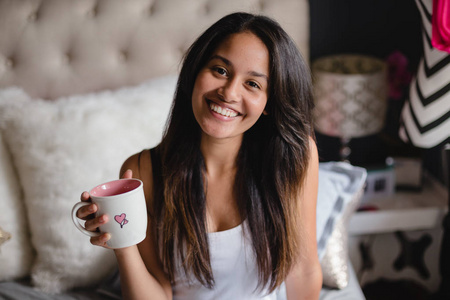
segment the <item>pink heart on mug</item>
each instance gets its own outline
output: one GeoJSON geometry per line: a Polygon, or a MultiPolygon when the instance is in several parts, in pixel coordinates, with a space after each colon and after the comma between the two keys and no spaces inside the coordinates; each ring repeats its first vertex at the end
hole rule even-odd
{"type": "Polygon", "coordinates": [[[126,223],[123,224],[125,224],[129,221],[124,218],[126,218],[126,214],[124,213],[120,214],[122,215],[116,215],[114,218],[116,222],[122,225],[122,223],[125,219],[126,223]]]}

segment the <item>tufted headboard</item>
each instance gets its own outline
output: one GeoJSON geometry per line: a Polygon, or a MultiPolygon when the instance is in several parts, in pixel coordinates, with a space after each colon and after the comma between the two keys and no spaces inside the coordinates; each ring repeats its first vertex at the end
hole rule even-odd
{"type": "Polygon", "coordinates": [[[135,0],[0,0],[0,88],[12,86],[20,86],[32,96],[47,99],[54,99],[59,97],[121,87],[140,83],[149,78],[177,72],[184,52],[199,34],[215,21],[226,14],[235,11],[246,11],[265,14],[278,20],[288,33],[293,37],[306,59],[309,51],[309,9],[308,0],[135,0]]]}

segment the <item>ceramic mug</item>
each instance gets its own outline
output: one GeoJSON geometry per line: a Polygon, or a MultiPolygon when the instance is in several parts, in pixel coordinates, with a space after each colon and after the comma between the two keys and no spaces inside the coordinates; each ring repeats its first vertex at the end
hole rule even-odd
{"type": "Polygon", "coordinates": [[[109,247],[114,249],[128,247],[139,243],[146,237],[147,221],[147,213],[142,181],[138,179],[119,179],[98,185],[89,192],[92,202],[96,204],[98,208],[95,216],[107,215],[109,221],[99,227],[100,232],[94,232],[86,230],[80,223],[76,215],[79,208],[92,204],[89,202],[79,202],[75,204],[72,210],[72,219],[76,227],[83,233],[92,237],[98,236],[105,232],[109,233],[111,237],[107,244],[109,247]]]}

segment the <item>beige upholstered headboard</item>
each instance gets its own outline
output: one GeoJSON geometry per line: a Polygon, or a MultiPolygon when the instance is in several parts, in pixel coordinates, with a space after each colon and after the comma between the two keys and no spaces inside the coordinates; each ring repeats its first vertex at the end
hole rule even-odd
{"type": "Polygon", "coordinates": [[[61,96],[84,93],[136,84],[153,77],[177,72],[183,54],[187,48],[202,31],[225,14],[235,11],[246,11],[268,15],[279,21],[297,43],[304,56],[308,58],[309,38],[309,9],[307,0],[0,0],[0,87],[19,86],[25,89],[31,96],[47,99],[54,99],[61,96]]]}

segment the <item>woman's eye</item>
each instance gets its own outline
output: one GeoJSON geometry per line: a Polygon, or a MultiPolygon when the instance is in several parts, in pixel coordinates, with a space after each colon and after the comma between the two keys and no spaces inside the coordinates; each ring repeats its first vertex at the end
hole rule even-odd
{"type": "Polygon", "coordinates": [[[253,81],[249,81],[248,83],[250,87],[251,86],[253,88],[261,89],[260,88],[260,87],[257,83],[253,81]]]}
{"type": "Polygon", "coordinates": [[[225,76],[227,75],[227,73],[226,69],[225,69],[221,67],[215,67],[214,70],[219,74],[225,76]]]}

